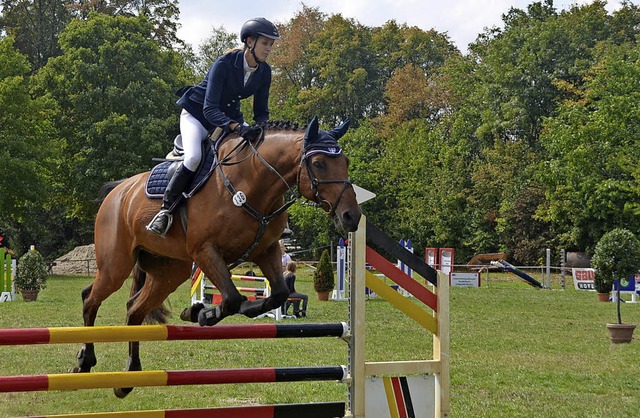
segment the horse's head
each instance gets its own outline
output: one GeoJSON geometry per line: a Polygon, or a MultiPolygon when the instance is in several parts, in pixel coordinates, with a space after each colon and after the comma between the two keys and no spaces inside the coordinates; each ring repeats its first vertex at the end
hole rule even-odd
{"type": "Polygon", "coordinates": [[[337,141],[348,131],[349,119],[331,131],[324,131],[319,129],[317,117],[314,117],[307,129],[305,134],[299,171],[299,183],[300,193],[306,198],[316,203],[334,219],[336,226],[348,232],[356,231],[362,212],[357,202],[355,192],[348,177],[348,161],[337,141]]]}

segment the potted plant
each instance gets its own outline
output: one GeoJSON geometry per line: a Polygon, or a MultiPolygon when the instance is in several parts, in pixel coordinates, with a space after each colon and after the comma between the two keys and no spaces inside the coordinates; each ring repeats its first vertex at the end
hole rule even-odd
{"type": "Polygon", "coordinates": [[[327,301],[329,293],[334,289],[335,280],[334,279],[334,272],[329,257],[329,252],[325,249],[322,254],[318,264],[317,268],[314,272],[313,281],[314,288],[318,296],[318,300],[327,301]]]}
{"type": "MultiPolygon", "coordinates": [[[[597,274],[601,276],[603,280],[613,284],[615,280],[635,275],[640,267],[640,242],[632,232],[625,229],[618,228],[604,234],[596,246],[592,260],[592,265],[596,270],[597,274]]],[[[618,285],[616,290],[617,324],[607,324],[612,342],[617,343],[630,342],[635,328],[635,324],[623,324],[621,319],[620,298],[620,286],[618,285]]]]}
{"type": "Polygon", "coordinates": [[[19,259],[15,279],[15,285],[22,295],[24,301],[35,301],[40,290],[46,288],[46,283],[48,274],[45,261],[39,252],[32,246],[30,250],[19,259]]]}
{"type": "Polygon", "coordinates": [[[596,270],[594,273],[594,287],[597,293],[598,299],[601,302],[608,302],[610,298],[610,293],[613,287],[613,283],[609,280],[605,280],[601,274],[596,270]]]}

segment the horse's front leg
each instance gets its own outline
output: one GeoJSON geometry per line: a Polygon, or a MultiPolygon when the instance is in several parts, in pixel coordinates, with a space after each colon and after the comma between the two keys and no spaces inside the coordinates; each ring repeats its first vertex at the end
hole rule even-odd
{"type": "MultiPolygon", "coordinates": [[[[194,254],[194,260],[208,278],[214,284],[221,294],[222,301],[220,305],[207,308],[201,307],[197,307],[197,315],[198,323],[202,326],[211,326],[216,324],[226,317],[240,312],[241,306],[246,299],[239,292],[231,279],[231,275],[221,255],[214,248],[207,246],[194,254]]],[[[193,305],[191,315],[195,315],[193,305]]]]}
{"type": "Polygon", "coordinates": [[[283,278],[281,267],[281,260],[282,256],[279,244],[276,241],[263,255],[255,260],[255,261],[268,281],[270,288],[270,296],[264,299],[253,301],[244,301],[241,306],[240,313],[248,317],[252,318],[280,307],[285,303],[289,295],[289,291],[283,278]]]}

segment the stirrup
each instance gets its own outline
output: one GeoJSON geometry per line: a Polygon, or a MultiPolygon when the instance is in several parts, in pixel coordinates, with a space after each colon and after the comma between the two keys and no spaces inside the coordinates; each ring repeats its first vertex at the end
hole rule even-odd
{"type": "Polygon", "coordinates": [[[173,215],[169,210],[163,209],[158,212],[146,227],[146,229],[163,237],[164,237],[170,228],[172,224],[173,220],[173,215]],[[163,222],[162,217],[166,217],[166,225],[163,230],[162,225],[157,225],[162,222],[163,222]]]}

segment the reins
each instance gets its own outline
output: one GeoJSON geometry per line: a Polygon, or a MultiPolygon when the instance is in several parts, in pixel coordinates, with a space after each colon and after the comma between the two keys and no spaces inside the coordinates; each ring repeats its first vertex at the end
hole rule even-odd
{"type": "MultiPolygon", "coordinates": [[[[323,204],[328,204],[328,212],[331,217],[335,216],[335,211],[347,188],[353,185],[349,179],[343,180],[321,180],[316,177],[308,158],[310,153],[313,149],[305,150],[303,146],[297,174],[295,186],[289,185],[282,175],[257,150],[264,140],[264,130],[255,144],[245,140],[239,143],[224,157],[215,165],[218,171],[225,187],[231,195],[234,205],[242,208],[253,218],[258,221],[259,227],[253,242],[238,260],[227,267],[231,270],[246,260],[249,255],[259,244],[270,221],[284,212],[296,202],[300,200],[300,186],[302,167],[306,167],[312,190],[314,194],[314,200],[310,202],[306,201],[300,201],[304,204],[322,208],[323,204]],[[230,180],[225,174],[222,167],[240,164],[254,155],[266,168],[277,176],[287,187],[287,191],[291,197],[280,207],[271,213],[266,215],[261,213],[248,203],[245,193],[235,188],[230,180]],[[334,184],[342,183],[343,187],[334,203],[329,202],[320,193],[318,186],[324,184],[334,184]],[[232,160],[248,147],[251,149],[251,153],[245,157],[236,161],[232,160]]],[[[214,149],[217,157],[219,151],[219,142],[214,149]]]]}
{"type": "MultiPolygon", "coordinates": [[[[252,217],[258,221],[259,227],[255,239],[240,258],[227,267],[231,270],[246,260],[249,255],[259,244],[270,221],[284,212],[299,199],[297,188],[293,189],[276,169],[267,161],[262,156],[257,149],[264,140],[264,130],[259,137],[260,138],[255,145],[249,141],[243,140],[238,144],[216,165],[224,185],[231,195],[234,205],[242,208],[252,217]],[[254,154],[262,164],[279,178],[286,186],[291,196],[290,200],[286,202],[279,208],[267,215],[262,214],[247,202],[246,195],[241,191],[236,189],[231,182],[222,169],[222,165],[227,166],[239,164],[253,156],[254,154]],[[248,147],[251,147],[251,154],[237,161],[231,162],[232,158],[248,147]]],[[[218,154],[219,150],[217,147],[213,150],[218,154]]],[[[299,179],[297,179],[297,184],[299,183],[299,179]]]]}

